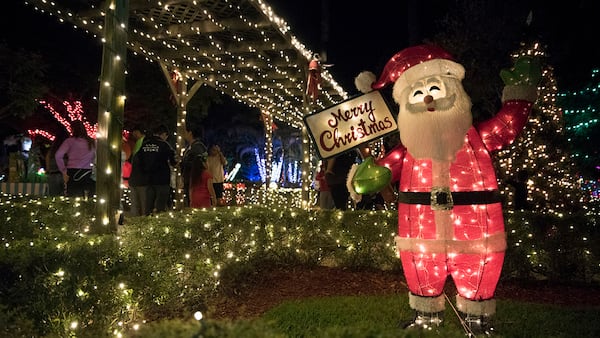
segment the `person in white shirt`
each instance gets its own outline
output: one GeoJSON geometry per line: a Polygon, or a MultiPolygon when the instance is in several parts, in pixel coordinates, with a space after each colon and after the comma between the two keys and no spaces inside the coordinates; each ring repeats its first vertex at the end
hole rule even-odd
{"type": "Polygon", "coordinates": [[[212,174],[213,178],[213,184],[215,193],[217,200],[217,205],[224,205],[223,196],[223,184],[225,176],[224,167],[228,162],[224,155],[222,153],[218,144],[214,144],[209,147],[208,156],[206,162],[208,171],[212,174]]]}

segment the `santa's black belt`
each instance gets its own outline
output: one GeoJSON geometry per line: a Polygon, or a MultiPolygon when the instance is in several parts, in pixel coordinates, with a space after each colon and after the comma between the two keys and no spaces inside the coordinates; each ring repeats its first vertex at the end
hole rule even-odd
{"type": "Polygon", "coordinates": [[[451,209],[453,205],[491,204],[501,202],[501,196],[499,190],[482,191],[452,192],[443,188],[433,189],[432,192],[398,192],[398,203],[429,205],[436,209],[451,209]]]}

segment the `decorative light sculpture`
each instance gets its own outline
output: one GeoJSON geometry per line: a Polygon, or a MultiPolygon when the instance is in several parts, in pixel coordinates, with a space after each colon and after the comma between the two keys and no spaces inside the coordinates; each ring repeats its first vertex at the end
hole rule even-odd
{"type": "MultiPolygon", "coordinates": [[[[372,81],[372,73],[356,80],[357,87],[378,90],[393,84],[393,98],[399,104],[398,125],[401,143],[377,162],[391,170],[391,182],[399,182],[398,201],[398,233],[396,243],[409,289],[409,304],[415,311],[415,318],[406,327],[429,328],[440,325],[445,307],[444,286],[448,276],[452,277],[457,289],[456,304],[472,334],[489,334],[491,329],[489,318],[495,314],[496,308],[494,293],[502,268],[506,244],[501,199],[490,154],[513,142],[527,122],[527,118],[537,97],[537,84],[541,76],[539,63],[532,57],[519,59],[512,70],[502,70],[501,76],[505,83],[502,100],[503,106],[496,116],[476,126],[472,125],[471,102],[461,83],[465,73],[463,66],[455,62],[448,52],[437,46],[422,45],[408,48],[394,55],[388,62],[378,80],[368,86],[360,86],[361,78],[372,81]]],[[[355,167],[349,177],[349,187],[355,191],[371,191],[372,186],[367,177],[377,181],[379,177],[389,174],[369,161],[364,161],[370,167],[355,167]]]]}

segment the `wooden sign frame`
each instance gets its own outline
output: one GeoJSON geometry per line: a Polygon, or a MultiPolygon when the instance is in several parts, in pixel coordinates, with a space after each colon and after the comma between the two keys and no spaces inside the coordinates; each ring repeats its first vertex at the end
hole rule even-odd
{"type": "Polygon", "coordinates": [[[318,112],[305,116],[303,120],[308,129],[312,139],[316,146],[321,159],[330,158],[355,148],[362,144],[384,136],[393,132],[397,132],[397,125],[395,116],[391,112],[390,107],[379,91],[373,91],[366,94],[352,98],[318,112]]]}

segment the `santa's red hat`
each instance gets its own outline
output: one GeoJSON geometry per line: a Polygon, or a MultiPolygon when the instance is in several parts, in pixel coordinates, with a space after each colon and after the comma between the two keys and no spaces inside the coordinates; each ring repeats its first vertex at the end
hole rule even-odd
{"type": "MultiPolygon", "coordinates": [[[[460,80],[464,79],[464,68],[453,59],[452,55],[440,47],[434,45],[426,44],[407,48],[397,53],[387,62],[382,73],[377,81],[371,83],[370,87],[374,90],[379,90],[394,82],[394,92],[400,90],[417,80],[422,78],[435,75],[450,76],[454,77],[460,80]]],[[[368,72],[362,72],[355,80],[356,88],[365,88],[364,84],[358,85],[362,81],[369,81],[373,76],[367,76],[368,72]]]]}

